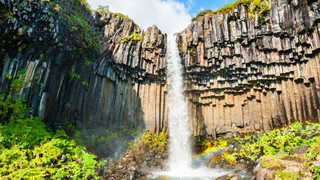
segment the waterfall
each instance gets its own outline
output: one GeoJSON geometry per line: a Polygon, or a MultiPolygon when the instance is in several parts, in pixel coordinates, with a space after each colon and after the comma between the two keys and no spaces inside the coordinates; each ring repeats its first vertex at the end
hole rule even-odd
{"type": "Polygon", "coordinates": [[[192,150],[190,141],[191,139],[191,134],[189,125],[188,114],[188,109],[187,104],[185,100],[184,94],[183,75],[181,61],[178,48],[174,34],[168,37],[167,56],[167,82],[169,87],[168,90],[168,110],[169,132],[169,150],[168,171],[153,172],[154,178],[161,177],[169,177],[174,180],[210,180],[221,175],[225,175],[228,171],[220,169],[209,169],[205,167],[200,167],[196,169],[192,169],[192,150]]]}
{"type": "Polygon", "coordinates": [[[169,136],[170,140],[169,147],[169,170],[172,171],[187,170],[191,168],[192,158],[190,139],[191,135],[189,125],[187,104],[183,92],[184,92],[183,83],[183,75],[181,61],[175,37],[176,36],[172,35],[168,37],[167,70],[167,81],[169,86],[168,91],[168,107],[169,129],[169,136]]]}

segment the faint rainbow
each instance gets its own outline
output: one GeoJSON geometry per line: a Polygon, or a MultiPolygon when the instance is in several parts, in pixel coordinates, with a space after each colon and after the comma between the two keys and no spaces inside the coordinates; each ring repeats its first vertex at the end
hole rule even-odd
{"type": "Polygon", "coordinates": [[[225,148],[220,148],[212,147],[210,148],[209,148],[200,154],[193,160],[192,165],[193,168],[196,168],[201,166],[203,162],[207,161],[208,160],[213,156],[217,154],[222,152],[224,149],[225,148]]]}

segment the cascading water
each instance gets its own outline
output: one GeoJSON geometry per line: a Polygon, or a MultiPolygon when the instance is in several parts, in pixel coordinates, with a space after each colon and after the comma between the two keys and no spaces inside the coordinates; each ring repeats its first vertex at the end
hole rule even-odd
{"type": "Polygon", "coordinates": [[[169,147],[169,171],[182,171],[187,169],[191,167],[192,159],[192,155],[190,141],[190,135],[187,106],[184,95],[182,67],[176,41],[173,35],[169,37],[168,41],[167,68],[167,79],[169,87],[168,92],[168,97],[169,133],[170,142],[169,147]]]}
{"type": "Polygon", "coordinates": [[[169,147],[169,159],[168,164],[169,170],[165,172],[154,172],[155,177],[167,177],[171,179],[188,180],[203,180],[210,179],[226,174],[227,172],[223,170],[217,169],[209,169],[204,167],[196,169],[192,169],[192,150],[190,141],[191,135],[189,124],[187,104],[183,92],[184,92],[183,83],[183,77],[181,61],[175,37],[176,36],[172,35],[168,37],[167,70],[167,81],[169,86],[168,93],[169,136],[170,140],[169,147]]]}

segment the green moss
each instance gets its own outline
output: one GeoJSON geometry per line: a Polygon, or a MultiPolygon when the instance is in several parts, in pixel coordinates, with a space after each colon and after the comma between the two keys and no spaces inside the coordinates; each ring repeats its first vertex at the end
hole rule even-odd
{"type": "Polygon", "coordinates": [[[312,144],[312,145],[309,149],[306,154],[307,154],[308,157],[312,159],[316,159],[320,154],[320,140],[319,142],[312,144]]]}
{"type": "Polygon", "coordinates": [[[198,15],[191,20],[193,21],[204,15],[209,14],[209,16],[213,16],[215,14],[223,14],[234,11],[235,7],[238,6],[245,6],[248,8],[248,12],[249,16],[253,18],[254,17],[256,12],[260,18],[263,18],[266,14],[270,12],[270,2],[267,0],[238,0],[234,2],[226,5],[219,9],[215,11],[210,10],[206,10],[201,12],[197,14],[198,15]]]}
{"type": "Polygon", "coordinates": [[[100,13],[101,14],[105,14],[111,12],[109,10],[109,6],[102,6],[100,5],[97,9],[96,11],[100,13]]]}
{"type": "Polygon", "coordinates": [[[65,16],[68,22],[71,26],[71,32],[75,34],[72,35],[77,36],[76,41],[79,47],[86,48],[96,48],[98,47],[98,43],[96,37],[96,35],[92,32],[91,27],[85,19],[83,19],[81,15],[77,13],[75,13],[68,16],[65,16]]]}
{"type": "MultiPolygon", "coordinates": [[[[270,157],[274,158],[274,157],[278,152],[282,152],[288,155],[292,149],[297,148],[303,146],[310,146],[309,150],[301,157],[290,156],[289,158],[285,156],[283,158],[287,158],[293,160],[297,162],[307,162],[316,159],[320,154],[320,136],[317,135],[320,124],[308,122],[304,124],[297,122],[285,128],[279,129],[274,130],[263,134],[244,136],[240,138],[226,139],[223,138],[215,140],[210,139],[200,140],[202,141],[197,143],[200,145],[203,152],[210,152],[214,151],[219,148],[224,148],[227,154],[222,154],[222,156],[216,156],[211,158],[210,164],[213,166],[218,163],[222,161],[227,163],[232,165],[232,163],[236,158],[236,163],[243,163],[249,165],[249,166],[254,165],[257,160],[264,156],[270,157]],[[304,138],[312,134],[311,138],[304,138]],[[228,146],[231,144],[235,144],[235,146],[228,146]]],[[[282,161],[281,156],[274,162],[282,161]]],[[[273,161],[266,161],[266,166],[268,166],[268,163],[273,163],[273,161]]]]}
{"type": "Polygon", "coordinates": [[[275,176],[281,179],[282,180],[297,180],[299,176],[299,173],[295,172],[278,171],[277,171],[275,174],[275,176]]]}
{"type": "Polygon", "coordinates": [[[192,22],[193,21],[202,16],[206,16],[204,15],[209,14],[211,16],[212,16],[216,13],[214,11],[210,10],[203,10],[205,11],[200,11],[202,12],[198,13],[196,17],[192,18],[192,22]]]}
{"type": "Polygon", "coordinates": [[[133,20],[129,17],[128,16],[121,13],[111,13],[118,16],[129,21],[133,22],[133,20]]]}
{"type": "Polygon", "coordinates": [[[85,60],[85,64],[86,66],[90,66],[93,65],[93,62],[89,60],[85,60]]]}
{"type": "Polygon", "coordinates": [[[320,180],[320,166],[314,166],[312,167],[313,179],[318,180],[320,180]]]}
{"type": "Polygon", "coordinates": [[[131,34],[130,35],[130,36],[122,38],[123,39],[119,42],[122,44],[132,40],[133,41],[137,42],[138,41],[142,42],[142,40],[139,33],[135,32],[131,34]]]}
{"type": "Polygon", "coordinates": [[[80,80],[78,79],[80,79],[80,75],[75,72],[70,72],[70,75],[72,79],[80,80]]]}
{"type": "Polygon", "coordinates": [[[84,81],[81,82],[81,83],[84,87],[88,87],[89,86],[88,82],[84,81]]]}
{"type": "Polygon", "coordinates": [[[120,17],[126,20],[133,22],[133,20],[129,17],[128,16],[121,13],[113,13],[109,11],[109,6],[99,6],[96,11],[100,13],[101,14],[105,14],[110,13],[120,17]]]}
{"type": "Polygon", "coordinates": [[[276,170],[283,170],[285,167],[285,165],[284,165],[282,160],[279,159],[275,156],[263,156],[260,160],[261,166],[262,168],[266,168],[276,170]]]}
{"type": "Polygon", "coordinates": [[[98,44],[96,32],[92,29],[88,19],[87,15],[91,13],[91,9],[89,5],[86,0],[71,0],[71,6],[67,8],[61,4],[61,2],[57,0],[47,0],[52,8],[59,13],[60,17],[67,21],[69,25],[69,37],[73,40],[72,42],[78,54],[80,54],[87,57],[92,56],[92,50],[98,51],[99,44],[98,44]]]}

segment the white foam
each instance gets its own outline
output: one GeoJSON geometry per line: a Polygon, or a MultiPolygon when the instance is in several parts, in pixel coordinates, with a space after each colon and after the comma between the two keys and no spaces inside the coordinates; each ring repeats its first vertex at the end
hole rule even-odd
{"type": "Polygon", "coordinates": [[[169,137],[169,157],[168,164],[169,170],[164,172],[153,172],[154,178],[163,176],[171,179],[196,180],[203,180],[216,178],[224,175],[228,173],[227,171],[220,169],[214,169],[204,168],[192,169],[192,155],[190,139],[191,139],[191,134],[189,125],[188,114],[188,110],[184,95],[183,80],[183,74],[180,56],[175,37],[176,36],[172,35],[168,37],[167,68],[167,81],[169,86],[168,93],[169,137]]]}

